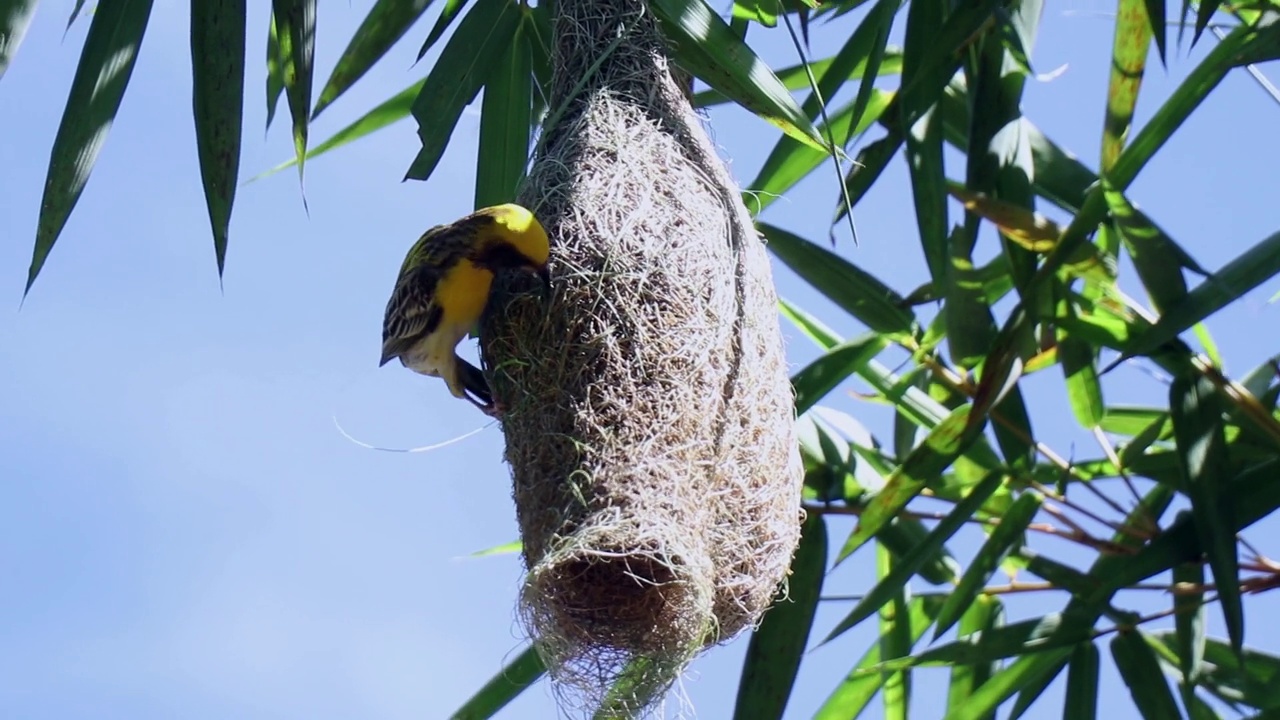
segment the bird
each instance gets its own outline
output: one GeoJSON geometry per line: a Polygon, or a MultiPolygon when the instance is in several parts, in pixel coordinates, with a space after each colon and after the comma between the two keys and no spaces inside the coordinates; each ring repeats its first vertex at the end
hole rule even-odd
{"type": "Polygon", "coordinates": [[[431,227],[414,243],[404,259],[385,311],[380,368],[397,357],[403,366],[418,373],[443,379],[454,397],[467,400],[491,417],[501,418],[501,408],[495,403],[483,371],[456,354],[456,346],[477,326],[487,304],[496,272],[504,270],[519,270],[535,272],[545,287],[551,287],[548,266],[550,251],[548,234],[531,211],[513,202],[484,208],[452,223],[431,227]]]}

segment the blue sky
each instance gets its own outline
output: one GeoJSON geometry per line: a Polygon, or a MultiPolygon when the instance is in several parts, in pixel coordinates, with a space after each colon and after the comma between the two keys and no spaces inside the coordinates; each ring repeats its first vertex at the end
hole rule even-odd
{"type": "MultiPolygon", "coordinates": [[[[0,314],[0,577],[0,704],[8,718],[444,718],[523,645],[513,610],[521,569],[516,557],[458,558],[517,537],[498,428],[432,453],[395,455],[362,449],[337,433],[333,415],[360,440],[391,448],[427,445],[482,426],[486,420],[468,404],[452,400],[442,385],[394,366],[377,369],[382,311],[403,254],[423,229],[471,210],[477,118],[465,114],[444,161],[428,183],[400,181],[418,146],[412,120],[308,165],[304,213],[295,174],[285,173],[240,188],[223,291],[218,288],[191,127],[186,4],[158,1],[127,96],[87,189],[25,306],[18,311],[51,144],[88,23],[84,17],[62,38],[71,2],[45,2],[1,87],[0,295],[11,308],[0,314]]],[[[1208,268],[1215,268],[1278,228],[1274,178],[1280,147],[1271,142],[1278,108],[1242,72],[1231,75],[1134,184],[1130,195],[1208,268]]],[[[1102,123],[1113,5],[1088,0],[1050,4],[1033,60],[1039,72],[1067,65],[1051,83],[1029,83],[1025,111],[1051,137],[1095,166],[1102,123]]],[[[924,278],[904,164],[899,159],[857,210],[861,246],[842,236],[839,252],[906,293],[924,278]]],[[[268,3],[251,4],[242,178],[247,178],[289,156],[288,122],[279,119],[264,140],[263,57],[268,3]]],[[[1273,281],[1212,320],[1210,327],[1237,377],[1277,352],[1273,281]]],[[[321,139],[422,75],[411,66],[425,23],[317,123],[312,138],[321,139]]],[[[807,717],[861,654],[874,632],[869,624],[807,657],[789,717],[807,717]]],[[[735,642],[694,662],[686,688],[702,718],[729,718],[745,642],[735,642]]],[[[776,131],[737,108],[712,112],[713,133],[739,182],[751,181],[776,131]]],[[[1026,379],[1038,436],[1083,458],[1096,452],[1070,418],[1056,370],[1026,379]]],[[[820,239],[836,196],[822,171],[768,211],[769,221],[820,239]]],[[[325,78],[369,4],[326,3],[319,20],[318,73],[325,78]]],[[[1193,52],[1172,57],[1167,74],[1153,58],[1138,114],[1144,121],[1214,41],[1208,37],[1193,52]]],[[[861,329],[779,267],[779,291],[848,335],[861,329]]],[[[1121,371],[1108,388],[1108,402],[1163,402],[1163,388],[1141,372],[1121,371]]],[[[889,414],[839,391],[827,400],[887,439],[889,414]]],[[[856,593],[874,580],[868,552],[833,574],[828,593],[856,593]]],[[[503,711],[504,718],[555,717],[550,693],[540,685],[503,711]]],[[[796,60],[783,30],[751,36],[775,67],[796,60]]],[[[1059,596],[1012,599],[1009,616],[1018,619],[1058,608],[1059,596]]],[[[1280,635],[1253,616],[1249,643],[1275,650],[1280,635]]],[[[1135,716],[1114,680],[1103,682],[1116,719],[1135,716]]],[[[795,368],[816,356],[805,340],[785,327],[795,368]]],[[[818,632],[826,632],[849,607],[832,602],[819,615],[818,632]]],[[[920,689],[945,691],[945,671],[917,672],[920,689]]],[[[1032,717],[1058,715],[1059,686],[1048,693],[1032,717]]],[[[839,35],[818,27],[815,54],[828,54],[839,35]]],[[[1274,521],[1249,534],[1266,552],[1274,521]]],[[[971,536],[954,547],[963,554],[976,547],[971,536]]],[[[849,528],[835,521],[831,532],[838,542],[849,528]]]]}

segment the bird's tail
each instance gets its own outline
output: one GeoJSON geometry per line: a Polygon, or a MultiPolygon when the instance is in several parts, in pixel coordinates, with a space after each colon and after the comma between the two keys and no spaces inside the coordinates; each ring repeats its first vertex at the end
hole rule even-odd
{"type": "Polygon", "coordinates": [[[493,405],[492,394],[488,382],[482,370],[473,365],[466,360],[459,357],[457,361],[458,365],[458,373],[464,388],[476,401],[485,406],[493,405]]]}

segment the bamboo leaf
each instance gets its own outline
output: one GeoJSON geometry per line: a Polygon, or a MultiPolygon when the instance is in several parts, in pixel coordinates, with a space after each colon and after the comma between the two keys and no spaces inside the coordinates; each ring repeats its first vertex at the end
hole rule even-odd
{"type": "Polygon", "coordinates": [[[311,114],[312,121],[357,81],[404,35],[431,5],[432,0],[377,0],[348,43],[325,84],[311,114]]]}
{"type": "Polygon", "coordinates": [[[420,61],[435,43],[439,40],[465,6],[468,0],[446,0],[445,6],[418,52],[416,60],[420,61]]]}
{"type": "Polygon", "coordinates": [[[1103,421],[1106,410],[1103,400],[1102,391],[1098,375],[1095,352],[1090,344],[1076,336],[1069,334],[1058,340],[1058,354],[1067,387],[1069,401],[1077,422],[1087,429],[1091,429],[1100,425],[1103,421]]]}
{"type": "Polygon", "coordinates": [[[292,118],[292,133],[300,180],[303,175],[308,135],[308,128],[312,88],[316,16],[316,0],[273,0],[273,13],[279,43],[284,91],[292,118]]]}
{"type": "MultiPolygon", "coordinates": [[[[860,124],[873,96],[875,79],[878,74],[880,64],[886,51],[888,40],[897,12],[902,4],[901,0],[878,0],[855,32],[861,31],[864,26],[870,26],[873,30],[871,44],[865,68],[852,109],[855,126],[860,124]]],[[[841,144],[847,144],[847,139],[841,144]]]]}
{"type": "MultiPolygon", "coordinates": [[[[886,660],[907,656],[911,652],[913,641],[909,627],[908,592],[901,586],[891,599],[878,609],[880,634],[879,640],[881,656],[886,660]]],[[[885,720],[907,720],[911,688],[909,669],[903,668],[889,672],[883,683],[882,696],[885,720]]],[[[882,578],[891,572],[894,563],[892,553],[882,545],[877,545],[877,577],[882,578]]]]}
{"type": "Polygon", "coordinates": [[[1184,268],[1203,276],[1210,275],[1186,251],[1166,234],[1144,213],[1131,204],[1123,194],[1108,188],[1105,194],[1115,226],[1156,309],[1163,313],[1185,299],[1187,287],[1183,272],[1184,268]]]}
{"type": "Polygon", "coordinates": [[[428,75],[412,107],[412,113],[418,123],[422,146],[407,173],[406,178],[425,180],[431,176],[440,160],[463,110],[476,96],[502,58],[521,20],[520,7],[510,0],[478,0],[461,21],[428,75]]]}
{"type": "Polygon", "coordinates": [[[86,0],[75,0],[75,4],[68,18],[64,33],[70,29],[78,17],[82,10],[86,0]]]}
{"type": "Polygon", "coordinates": [[[1241,297],[1280,272],[1280,231],[1268,237],[1228,263],[1187,294],[1183,300],[1163,314],[1156,323],[1133,339],[1126,353],[1111,366],[1129,357],[1152,353],[1187,329],[1241,297]]]}
{"type": "Polygon", "coordinates": [[[684,69],[764,119],[780,128],[789,136],[816,149],[829,152],[825,141],[777,77],[703,0],[655,0],[649,5],[661,23],[668,39],[675,47],[673,56],[684,69]]]}
{"type": "Polygon", "coordinates": [[[1033,491],[1024,491],[1005,514],[999,518],[999,522],[969,565],[956,588],[949,596],[939,615],[934,634],[935,640],[959,620],[975,600],[978,594],[1015,545],[1022,542],[1027,527],[1041,507],[1043,496],[1033,491]]]}
{"type": "MultiPolygon", "coordinates": [[[[844,75],[830,75],[839,60],[839,53],[835,56],[810,61],[809,69],[815,77],[820,78],[820,89],[827,80],[832,82],[850,80],[862,77],[866,67],[866,57],[860,58],[850,67],[844,75]]],[[[794,91],[811,88],[809,76],[804,64],[798,64],[774,71],[778,79],[788,91],[794,91]]],[[[699,108],[707,108],[728,103],[733,101],[718,90],[708,88],[694,93],[692,105],[699,108]]],[[[879,69],[879,76],[895,75],[901,72],[902,64],[902,53],[891,46],[886,50],[879,69]]],[[[828,93],[824,91],[823,96],[828,101],[835,91],[828,93]]],[[[809,117],[817,117],[816,113],[811,113],[809,117]]],[[[859,49],[855,47],[848,52],[853,52],[859,49]]]]}
{"type": "Polygon", "coordinates": [[[4,75],[24,37],[35,11],[37,0],[0,0],[0,79],[4,75]]]}
{"type": "MultiPolygon", "coordinates": [[[[325,153],[365,137],[370,134],[410,116],[411,106],[418,95],[425,81],[419,80],[389,99],[380,104],[324,141],[308,149],[306,159],[311,160],[325,153]]],[[[249,183],[267,177],[296,164],[298,159],[292,158],[250,179],[249,183]]]]}
{"type": "Polygon", "coordinates": [[[1203,669],[1206,637],[1205,636],[1207,613],[1203,600],[1204,567],[1200,562],[1178,564],[1173,570],[1173,579],[1176,592],[1173,596],[1178,655],[1184,684],[1194,685],[1203,669]]]}
{"type": "MultiPolygon", "coordinates": [[[[986,421],[970,422],[971,406],[965,405],[955,410],[929,432],[924,441],[902,463],[888,479],[885,486],[866,507],[854,531],[846,541],[835,562],[840,563],[872,537],[933,480],[945,470],[980,434],[986,421]]],[[[834,632],[826,641],[835,637],[834,632]]]]}
{"type": "Polygon", "coordinates": [[[910,554],[902,555],[889,574],[880,579],[874,587],[866,593],[854,608],[830,633],[831,638],[855,626],[871,615],[901,589],[926,562],[944,548],[945,544],[982,506],[1003,483],[1004,475],[998,471],[987,475],[929,534],[910,554]]]}
{"type": "Polygon", "coordinates": [[[1239,572],[1233,515],[1230,502],[1224,500],[1226,489],[1223,479],[1229,477],[1232,469],[1225,437],[1222,402],[1212,381],[1203,376],[1192,377],[1185,374],[1173,380],[1170,389],[1170,404],[1174,433],[1185,472],[1185,491],[1190,499],[1197,534],[1213,573],[1229,637],[1238,651],[1243,646],[1244,620],[1239,587],[1239,572]]]}
{"type": "Polygon", "coordinates": [[[528,165],[531,130],[532,95],[532,65],[530,40],[526,28],[531,25],[530,10],[524,9],[524,16],[499,64],[490,74],[482,97],[475,194],[475,210],[515,200],[517,188],[523,179],[528,165]]]}
{"type": "Polygon", "coordinates": [[[1070,659],[1066,690],[1064,699],[1063,720],[1095,720],[1097,716],[1100,660],[1098,649],[1092,642],[1078,644],[1073,652],[1070,659]]]}
{"type": "Polygon", "coordinates": [[[791,380],[796,394],[796,414],[801,416],[859,368],[886,348],[890,342],[887,337],[877,333],[868,333],[832,348],[795,375],[791,380]]]}
{"type": "Polygon", "coordinates": [[[1203,60],[1196,66],[1138,133],[1116,161],[1107,176],[1113,187],[1123,192],[1146,164],[1226,75],[1234,67],[1280,54],[1280,22],[1266,25],[1237,27],[1210,50],[1203,60]]]}
{"type": "Polygon", "coordinates": [[[779,602],[766,613],[760,627],[753,632],[747,649],[734,712],[734,720],[765,720],[782,717],[791,694],[811,629],[825,574],[828,541],[825,522],[820,515],[811,515],[806,520],[802,529],[801,539],[791,566],[791,574],[788,585],[789,600],[779,602]]]}
{"type": "MultiPolygon", "coordinates": [[[[876,537],[879,543],[893,553],[896,564],[901,558],[910,557],[926,539],[930,531],[919,519],[908,517],[897,517],[883,527],[876,537]]],[[[954,583],[959,575],[961,568],[946,548],[943,547],[926,557],[924,562],[914,573],[934,586],[954,583]]],[[[891,464],[885,467],[886,473],[892,472],[891,464]]]]}
{"type": "Polygon", "coordinates": [[[1145,720],[1171,720],[1181,717],[1176,701],[1164,677],[1155,654],[1140,631],[1121,631],[1112,641],[1110,645],[1113,658],[1135,704],[1145,720]]]}
{"type": "MultiPolygon", "coordinates": [[[[744,192],[744,203],[757,215],[815,170],[830,156],[828,152],[816,149],[785,134],[779,139],[754,180],[747,186],[751,189],[744,192]]],[[[855,109],[852,104],[847,104],[829,116],[830,124],[820,123],[823,135],[837,138],[859,133],[876,120],[889,104],[893,96],[892,92],[875,90],[858,126],[851,126],[855,109]]]]}
{"type": "Polygon", "coordinates": [[[281,54],[279,33],[273,13],[270,19],[266,58],[267,73],[266,78],[266,99],[267,117],[265,126],[268,131],[274,118],[279,98],[284,90],[284,64],[281,54]]]}
{"type": "MultiPolygon", "coordinates": [[[[848,720],[859,716],[882,686],[887,676],[881,673],[869,671],[881,662],[881,643],[872,643],[854,668],[836,688],[814,715],[814,720],[848,720]]],[[[908,603],[909,613],[898,621],[898,627],[909,627],[911,640],[913,644],[925,634],[944,598],[938,594],[913,597],[908,603]]]]}
{"type": "MultiPolygon", "coordinates": [[[[962,710],[975,690],[983,684],[1001,665],[997,660],[972,664],[957,664],[952,666],[948,691],[947,706],[949,712],[962,710]]],[[[1002,625],[1004,613],[1002,602],[991,596],[977,596],[961,617],[958,633],[963,636],[990,631],[1002,625]]],[[[983,720],[992,720],[995,716],[993,711],[984,716],[983,720]]]]}
{"type": "Polygon", "coordinates": [[[24,298],[30,290],[79,199],[117,113],[134,67],[152,7],[152,0],[102,0],[94,13],[52,149],[40,208],[35,246],[24,292],[24,298]]]}
{"type": "Polygon", "coordinates": [[[507,665],[461,707],[451,715],[451,720],[485,720],[493,717],[513,699],[540,679],[545,672],[545,666],[534,648],[529,647],[507,665]]]}
{"type": "Polygon", "coordinates": [[[915,315],[909,311],[900,295],[871,275],[829,250],[770,224],[758,222],[757,227],[766,237],[769,249],[786,265],[838,305],[875,331],[887,334],[891,339],[895,336],[910,336],[916,331],[915,315]]]}
{"type": "Polygon", "coordinates": [[[214,242],[216,261],[220,277],[224,269],[229,227],[238,179],[243,120],[246,13],[246,0],[193,0],[191,6],[191,47],[193,82],[193,112],[201,174],[214,242]]]}
{"type": "Polygon", "coordinates": [[[522,548],[522,541],[517,540],[502,544],[470,553],[469,557],[486,557],[496,555],[503,555],[521,552],[522,548]]]}
{"type": "MultiPolygon", "coordinates": [[[[1114,165],[1123,148],[1131,127],[1153,34],[1152,21],[1148,14],[1148,0],[1121,0],[1118,6],[1102,145],[1102,174],[1106,175],[1114,165]]],[[[1159,38],[1160,56],[1164,58],[1163,36],[1165,31],[1162,25],[1159,38]]],[[[1163,7],[1163,0],[1151,0],[1158,3],[1163,7]]]]}

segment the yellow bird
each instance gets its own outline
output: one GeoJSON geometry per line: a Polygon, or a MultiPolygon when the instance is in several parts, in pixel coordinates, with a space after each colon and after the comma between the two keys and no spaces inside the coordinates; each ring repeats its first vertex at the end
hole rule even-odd
{"type": "Polygon", "coordinates": [[[403,262],[385,313],[380,367],[395,358],[414,372],[444,379],[455,398],[467,399],[493,418],[500,415],[482,371],[456,354],[456,347],[478,323],[488,300],[495,272],[506,269],[535,271],[547,286],[550,282],[547,266],[550,245],[545,230],[530,211],[516,204],[504,204],[480,210],[453,223],[430,228],[411,248],[403,262]]]}

